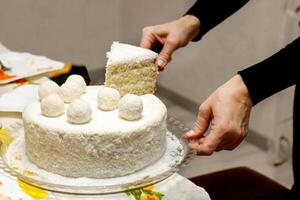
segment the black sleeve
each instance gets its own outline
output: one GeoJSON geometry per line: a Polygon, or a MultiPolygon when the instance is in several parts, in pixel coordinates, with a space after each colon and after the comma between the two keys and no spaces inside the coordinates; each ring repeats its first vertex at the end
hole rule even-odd
{"type": "Polygon", "coordinates": [[[217,1],[210,0],[198,0],[190,9],[185,15],[192,15],[197,17],[200,21],[200,32],[192,41],[196,41],[200,40],[203,35],[220,23],[228,17],[238,10],[250,0],[215,0],[217,1]]]}
{"type": "Polygon", "coordinates": [[[254,105],[258,103],[262,100],[286,88],[295,84],[299,84],[300,80],[300,74],[297,69],[300,67],[300,59],[299,61],[300,53],[300,37],[280,51],[267,59],[255,65],[238,72],[241,76],[247,87],[253,104],[254,105]]]}

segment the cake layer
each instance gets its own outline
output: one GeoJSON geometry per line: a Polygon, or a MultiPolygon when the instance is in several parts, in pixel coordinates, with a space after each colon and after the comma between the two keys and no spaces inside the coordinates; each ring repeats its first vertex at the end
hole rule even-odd
{"type": "Polygon", "coordinates": [[[122,96],[128,93],[132,93],[138,95],[142,95],[152,93],[154,93],[156,89],[156,80],[158,73],[158,68],[155,63],[156,53],[148,49],[138,47],[131,45],[114,42],[111,47],[110,52],[107,52],[107,57],[108,59],[106,67],[105,81],[105,85],[119,90],[122,96]]]}
{"type": "Polygon", "coordinates": [[[141,96],[144,108],[140,119],[133,121],[126,121],[118,116],[118,110],[108,111],[102,111],[98,109],[96,98],[99,87],[95,86],[90,86],[81,98],[88,102],[92,108],[92,118],[87,124],[72,124],[68,122],[65,114],[59,117],[54,118],[46,117],[41,114],[40,106],[40,102],[35,102],[29,105],[23,113],[23,117],[25,132],[25,142],[27,154],[30,160],[38,166],[48,171],[65,176],[76,177],[82,177],[103,178],[121,176],[127,175],[145,167],[159,159],[164,154],[166,143],[166,119],[167,111],[165,106],[158,98],[151,94],[141,96]]]}
{"type": "Polygon", "coordinates": [[[106,70],[106,79],[105,84],[106,86],[118,89],[120,91],[121,95],[125,95],[127,93],[131,93],[141,95],[150,93],[154,93],[156,89],[156,78],[158,74],[158,70],[156,65],[155,65],[153,60],[147,60],[125,64],[118,64],[109,66],[106,70]]]}
{"type": "Polygon", "coordinates": [[[155,59],[157,55],[154,51],[147,49],[127,44],[117,42],[113,42],[111,46],[111,48],[109,52],[107,52],[107,57],[108,61],[107,62],[107,66],[112,65],[128,63],[137,62],[150,59],[151,60],[155,59]]]}

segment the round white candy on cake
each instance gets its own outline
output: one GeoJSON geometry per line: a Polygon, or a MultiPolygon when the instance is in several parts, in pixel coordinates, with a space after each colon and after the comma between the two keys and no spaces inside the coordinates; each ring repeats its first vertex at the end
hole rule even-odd
{"type": "Polygon", "coordinates": [[[113,88],[103,86],[101,86],[98,92],[97,99],[98,108],[105,111],[110,111],[116,109],[118,105],[119,101],[121,97],[121,96],[118,90],[113,88]]]}
{"type": "Polygon", "coordinates": [[[86,123],[91,120],[92,111],[91,106],[85,101],[81,99],[75,99],[67,108],[67,120],[72,123],[77,124],[81,124],[86,123]]]}
{"type": "Polygon", "coordinates": [[[79,84],[81,89],[84,93],[86,90],[86,83],[83,77],[79,75],[73,74],[75,75],[71,75],[67,78],[66,82],[74,82],[79,84]]]}
{"type": "Polygon", "coordinates": [[[64,84],[62,84],[61,88],[63,99],[65,103],[69,103],[76,99],[77,99],[85,92],[86,88],[86,84],[83,78],[79,75],[72,75],[68,77],[64,84]]]}
{"type": "Polygon", "coordinates": [[[135,120],[140,118],[143,110],[143,102],[141,98],[137,95],[131,94],[127,94],[123,96],[119,102],[118,106],[119,114],[120,117],[127,120],[135,120]]]}
{"type": "Polygon", "coordinates": [[[66,83],[62,84],[61,88],[63,99],[65,103],[69,103],[76,99],[77,99],[82,95],[84,91],[83,90],[79,84],[75,82],[64,82],[66,83]]]}
{"type": "Polygon", "coordinates": [[[58,94],[56,95],[62,96],[62,92],[60,87],[55,82],[51,80],[50,80],[43,82],[39,87],[38,92],[40,100],[41,100],[46,97],[53,94],[58,94]]]}
{"type": "Polygon", "coordinates": [[[64,108],[64,103],[60,96],[56,94],[51,94],[53,95],[46,96],[46,97],[42,99],[41,104],[41,111],[44,116],[51,117],[57,117],[63,114],[64,112],[65,106],[64,108]]]}

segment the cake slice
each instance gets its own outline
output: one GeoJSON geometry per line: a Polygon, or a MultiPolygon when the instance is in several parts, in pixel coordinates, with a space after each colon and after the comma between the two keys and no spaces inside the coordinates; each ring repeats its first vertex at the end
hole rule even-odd
{"type": "Polygon", "coordinates": [[[105,79],[105,85],[117,89],[123,95],[130,93],[138,95],[141,95],[149,93],[154,93],[156,89],[156,80],[158,73],[158,68],[155,63],[155,59],[158,54],[148,49],[117,42],[113,42],[110,50],[107,54],[108,62],[107,60],[105,79]]]}

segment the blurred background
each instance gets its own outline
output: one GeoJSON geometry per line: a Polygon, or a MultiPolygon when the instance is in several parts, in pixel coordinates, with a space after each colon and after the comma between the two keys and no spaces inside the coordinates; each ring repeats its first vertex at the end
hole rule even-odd
{"type": "MultiPolygon", "coordinates": [[[[82,64],[87,66],[93,84],[103,84],[106,60],[106,53],[113,41],[138,45],[143,27],[162,23],[179,18],[192,6],[195,0],[155,0],[149,1],[131,0],[0,0],[0,43],[14,51],[23,51],[45,56],[58,60],[75,64],[82,64]]],[[[181,120],[188,127],[192,126],[200,103],[219,86],[235,74],[239,70],[261,61],[279,50],[294,39],[299,36],[298,18],[288,12],[288,6],[291,0],[251,0],[248,4],[207,34],[202,40],[177,51],[167,69],[159,75],[157,95],[166,103],[169,114],[181,120]]],[[[289,88],[277,94],[255,106],[252,112],[250,124],[250,132],[246,139],[238,148],[231,152],[225,151],[213,155],[209,157],[198,157],[179,173],[190,177],[236,166],[247,166],[260,172],[290,188],[293,182],[291,162],[292,126],[293,88],[289,88]]]]}

